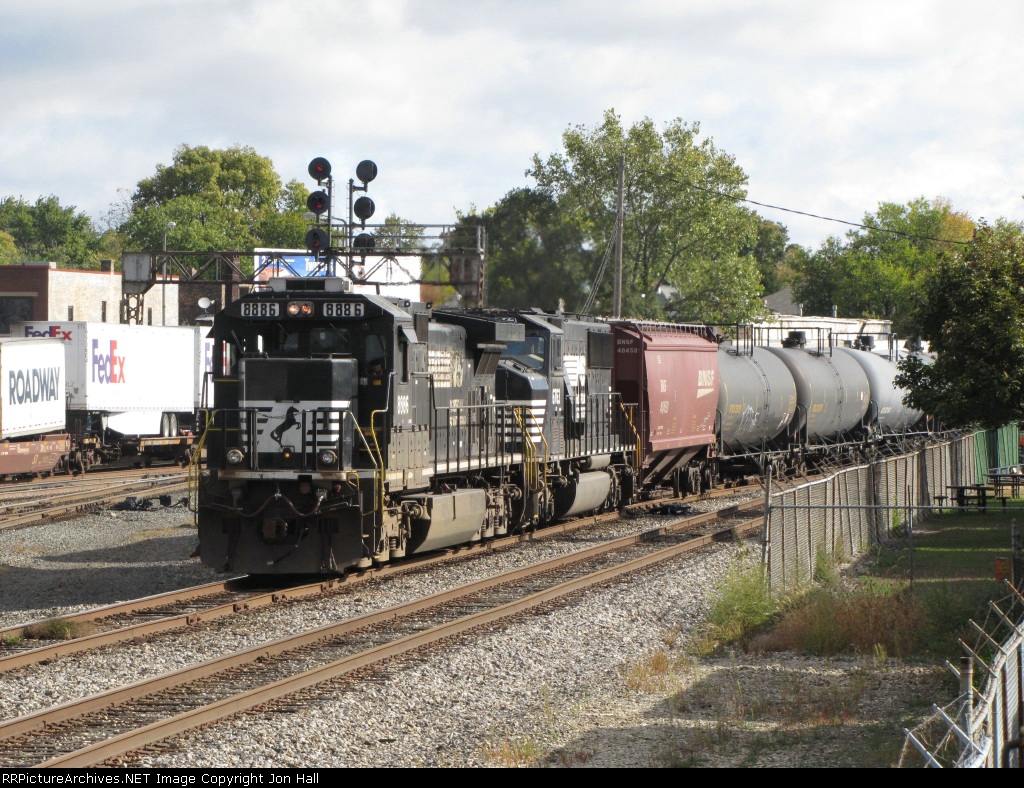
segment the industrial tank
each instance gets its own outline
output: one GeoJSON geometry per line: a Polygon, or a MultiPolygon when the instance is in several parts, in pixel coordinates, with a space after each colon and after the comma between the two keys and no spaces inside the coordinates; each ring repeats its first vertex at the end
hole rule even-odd
{"type": "Polygon", "coordinates": [[[859,427],[870,403],[870,389],[868,379],[861,366],[846,353],[813,353],[803,348],[804,338],[801,332],[793,332],[783,347],[767,347],[768,351],[781,359],[789,370],[796,384],[798,413],[791,423],[791,431],[805,429],[808,441],[836,439],[841,433],[847,433],[859,427]]]}
{"type": "Polygon", "coordinates": [[[723,448],[729,453],[760,447],[780,436],[789,424],[797,408],[796,386],[791,374],[783,361],[763,347],[740,350],[733,346],[722,344],[718,353],[719,376],[719,401],[720,434],[723,448]]]}

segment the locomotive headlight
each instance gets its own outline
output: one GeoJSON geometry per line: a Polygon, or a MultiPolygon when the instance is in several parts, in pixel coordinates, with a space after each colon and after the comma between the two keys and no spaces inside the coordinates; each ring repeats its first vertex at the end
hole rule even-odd
{"type": "Polygon", "coordinates": [[[237,448],[233,448],[228,450],[225,456],[228,463],[234,465],[242,464],[245,456],[243,452],[237,448]]]}
{"type": "Polygon", "coordinates": [[[287,312],[290,317],[308,317],[313,315],[314,309],[312,302],[289,302],[287,306],[287,312]]]}
{"type": "Polygon", "coordinates": [[[337,464],[337,456],[335,452],[330,450],[322,450],[319,454],[318,458],[321,465],[326,466],[337,464]]]}

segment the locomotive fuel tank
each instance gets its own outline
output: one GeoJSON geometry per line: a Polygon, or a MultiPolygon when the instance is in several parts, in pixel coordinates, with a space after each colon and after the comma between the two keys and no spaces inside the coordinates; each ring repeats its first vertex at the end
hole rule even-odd
{"type": "Polygon", "coordinates": [[[720,432],[721,442],[726,451],[739,451],[759,448],[779,437],[787,428],[797,409],[797,394],[795,382],[785,363],[778,357],[762,347],[751,348],[748,352],[729,345],[723,345],[718,352],[720,432]]]}
{"type": "Polygon", "coordinates": [[[848,356],[861,366],[868,380],[870,390],[871,410],[868,417],[884,432],[902,432],[910,429],[923,418],[923,413],[904,404],[903,397],[906,392],[895,385],[894,380],[898,372],[896,365],[882,356],[865,349],[841,347],[836,347],[835,354],[848,356]]]}
{"type": "Polygon", "coordinates": [[[807,440],[828,442],[843,434],[849,433],[860,427],[870,403],[870,389],[867,377],[860,365],[846,354],[808,351],[803,345],[801,339],[792,338],[786,347],[771,347],[765,348],[784,362],[793,377],[797,393],[797,414],[790,426],[791,432],[804,429],[807,440]]]}

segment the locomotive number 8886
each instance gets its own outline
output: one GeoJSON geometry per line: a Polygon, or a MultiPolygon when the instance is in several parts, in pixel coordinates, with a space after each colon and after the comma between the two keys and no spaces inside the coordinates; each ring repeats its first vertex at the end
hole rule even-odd
{"type": "Polygon", "coordinates": [[[635,497],[640,447],[635,408],[612,390],[613,335],[611,325],[595,320],[520,312],[434,310],[427,304],[351,292],[348,280],[331,277],[277,279],[216,314],[211,334],[214,343],[213,408],[207,413],[206,458],[199,483],[197,514],[202,562],[220,570],[259,574],[328,574],[538,526],[573,514],[615,508],[635,497]]]}

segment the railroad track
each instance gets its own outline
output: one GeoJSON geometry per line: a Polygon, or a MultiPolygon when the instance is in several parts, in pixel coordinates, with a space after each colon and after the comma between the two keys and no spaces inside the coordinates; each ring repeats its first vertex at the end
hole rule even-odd
{"type": "MultiPolygon", "coordinates": [[[[206,584],[106,606],[49,620],[36,621],[0,629],[0,673],[116,644],[155,636],[268,607],[343,592],[362,583],[401,573],[425,571],[440,563],[512,547],[523,542],[557,538],[574,531],[619,518],[621,513],[616,512],[573,520],[526,534],[503,537],[425,556],[415,556],[404,560],[298,585],[281,583],[272,586],[244,577],[206,584]],[[59,630],[73,628],[83,634],[68,639],[55,639],[49,624],[57,622],[68,626],[54,627],[59,630]]],[[[627,516],[662,510],[682,515],[688,507],[681,499],[666,498],[635,505],[627,510],[627,516]]],[[[718,517],[717,511],[691,516],[685,521],[696,529],[718,517]]],[[[706,498],[727,496],[735,491],[721,490],[706,498]]]]}
{"type": "Polygon", "coordinates": [[[610,542],[425,599],[268,643],[196,666],[9,721],[0,726],[0,766],[59,766],[124,765],[123,754],[136,751],[195,727],[271,702],[301,703],[302,693],[325,681],[358,681],[358,675],[416,651],[552,604],[565,597],[617,577],[761,528],[760,502],[754,501],[610,542]]]}
{"type": "Polygon", "coordinates": [[[46,523],[82,515],[117,503],[128,497],[153,498],[163,495],[175,496],[188,492],[188,472],[177,468],[160,471],[144,470],[113,471],[58,481],[47,480],[18,485],[16,490],[0,489],[0,529],[15,528],[46,523]]]}

